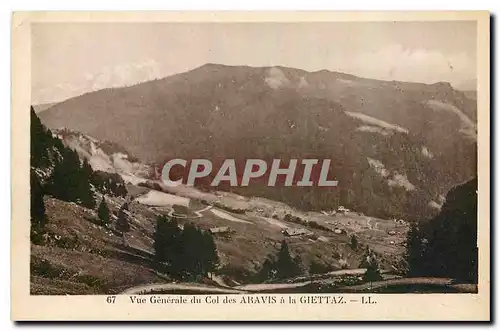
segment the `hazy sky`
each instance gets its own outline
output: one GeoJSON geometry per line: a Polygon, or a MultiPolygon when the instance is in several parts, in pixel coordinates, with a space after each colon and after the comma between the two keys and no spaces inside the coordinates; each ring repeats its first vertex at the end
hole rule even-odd
{"type": "Polygon", "coordinates": [[[218,63],[232,65],[266,66],[279,65],[304,69],[310,71],[325,69],[350,73],[360,76],[388,80],[398,80],[431,83],[438,81],[448,81],[457,86],[476,79],[476,22],[385,22],[287,23],[61,23],[37,23],[32,26],[32,95],[34,104],[58,101],[90,91],[115,86],[127,85],[186,71],[207,63],[218,63]]]}

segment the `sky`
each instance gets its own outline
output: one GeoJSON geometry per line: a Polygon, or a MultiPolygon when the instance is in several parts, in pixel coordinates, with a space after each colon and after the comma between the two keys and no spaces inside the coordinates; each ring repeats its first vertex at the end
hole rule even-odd
{"type": "Polygon", "coordinates": [[[476,23],[472,21],[437,21],[433,22],[336,22],[266,23],[36,23],[32,25],[32,100],[34,104],[56,102],[99,89],[129,85],[190,70],[207,63],[216,63],[230,65],[268,66],[279,65],[313,71],[324,69],[348,73],[369,78],[429,83],[447,81],[459,89],[476,81],[476,23]]]}

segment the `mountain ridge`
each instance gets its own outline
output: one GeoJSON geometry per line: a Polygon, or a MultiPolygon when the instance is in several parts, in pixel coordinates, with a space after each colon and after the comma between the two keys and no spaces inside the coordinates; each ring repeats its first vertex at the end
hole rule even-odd
{"type": "Polygon", "coordinates": [[[216,164],[224,159],[260,158],[266,160],[277,158],[333,158],[331,169],[342,182],[338,191],[316,191],[312,189],[305,194],[278,188],[257,187],[248,194],[262,194],[294,203],[307,209],[325,208],[332,204],[348,205],[361,211],[382,216],[418,217],[418,210],[429,208],[416,206],[436,201],[452,186],[475,176],[477,147],[475,139],[476,103],[447,83],[425,84],[381,81],[325,71],[309,73],[303,70],[278,66],[268,67],[230,66],[208,64],[187,72],[122,88],[100,90],[61,102],[40,114],[42,122],[51,128],[64,127],[87,134],[100,140],[118,143],[144,162],[160,167],[169,158],[209,158],[216,164]],[[394,211],[384,212],[388,204],[398,205],[394,211]]]}
{"type": "MultiPolygon", "coordinates": [[[[467,81],[461,84],[456,87],[447,81],[442,81],[431,83],[417,82],[397,80],[387,80],[360,76],[355,74],[338,71],[332,71],[327,69],[309,70],[284,66],[283,65],[265,66],[233,65],[218,63],[211,63],[209,62],[188,70],[153,79],[148,81],[142,81],[134,84],[112,87],[89,91],[61,100],[38,105],[34,105],[36,113],[38,112],[37,107],[42,106],[44,110],[70,99],[81,97],[95,92],[113,89],[119,89],[126,88],[148,83],[152,81],[164,80],[170,77],[185,74],[202,69],[242,68],[255,69],[268,69],[273,68],[286,69],[290,69],[307,74],[335,74],[343,77],[376,82],[391,83],[398,83],[412,85],[417,87],[432,86],[442,86],[458,92],[470,93],[476,90],[471,88],[470,89],[471,83],[467,81]]],[[[474,85],[476,80],[469,80],[474,81],[474,85]]]]}

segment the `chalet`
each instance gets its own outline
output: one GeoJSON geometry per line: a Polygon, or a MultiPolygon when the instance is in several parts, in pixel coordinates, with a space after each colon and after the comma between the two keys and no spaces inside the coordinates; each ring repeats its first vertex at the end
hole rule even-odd
{"type": "Polygon", "coordinates": [[[351,211],[343,206],[339,206],[337,210],[337,213],[344,213],[344,214],[349,212],[351,211]]]}
{"type": "Polygon", "coordinates": [[[216,235],[226,235],[231,233],[231,229],[227,226],[223,226],[225,227],[218,227],[210,228],[209,230],[211,234],[216,235]]]}
{"type": "Polygon", "coordinates": [[[346,234],[346,231],[343,229],[337,228],[332,231],[336,234],[346,234]]]}

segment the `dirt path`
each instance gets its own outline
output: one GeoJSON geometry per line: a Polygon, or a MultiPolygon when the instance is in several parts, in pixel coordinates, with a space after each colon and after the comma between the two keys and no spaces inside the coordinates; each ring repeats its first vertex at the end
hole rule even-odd
{"type": "Polygon", "coordinates": [[[179,290],[189,291],[203,293],[213,293],[240,294],[246,292],[241,290],[235,289],[223,288],[212,286],[195,284],[187,283],[159,283],[155,284],[147,284],[133,287],[126,290],[120,294],[139,294],[147,292],[155,291],[159,291],[163,292],[179,290]]]}
{"type": "Polygon", "coordinates": [[[209,210],[213,207],[210,205],[200,210],[194,212],[198,217],[202,217],[204,215],[200,214],[205,211],[209,210]]]}
{"type": "Polygon", "coordinates": [[[366,223],[367,227],[371,230],[378,230],[378,223],[380,222],[375,222],[375,224],[373,227],[371,223],[372,219],[371,218],[367,218],[367,222],[366,223]]]}
{"type": "Polygon", "coordinates": [[[246,291],[262,291],[275,290],[290,289],[300,287],[302,287],[311,283],[311,281],[304,281],[306,282],[292,283],[280,283],[258,284],[251,284],[240,286],[235,287],[233,288],[241,290],[246,291]]]}
{"type": "Polygon", "coordinates": [[[280,229],[285,229],[289,227],[288,225],[278,220],[272,218],[260,216],[256,216],[258,217],[261,219],[262,219],[268,223],[277,227],[282,228],[280,229]]]}
{"type": "MultiPolygon", "coordinates": [[[[164,292],[180,290],[188,291],[196,293],[218,293],[237,294],[257,292],[270,292],[278,290],[296,289],[319,281],[323,281],[341,276],[350,275],[354,276],[364,274],[366,269],[361,268],[357,269],[352,269],[340,270],[318,275],[312,277],[308,276],[304,276],[291,279],[286,283],[249,284],[236,286],[230,286],[225,282],[221,276],[214,275],[210,278],[220,286],[213,286],[195,283],[167,283],[147,284],[130,288],[121,294],[139,294],[152,291],[160,291],[164,292]]],[[[342,290],[351,291],[360,291],[367,288],[370,284],[363,284],[361,285],[341,288],[342,290]]],[[[386,281],[374,282],[371,285],[380,287],[389,284],[396,284],[402,280],[399,279],[386,281]]],[[[382,273],[388,272],[383,269],[382,273]]]]}
{"type": "Polygon", "coordinates": [[[420,285],[424,286],[427,285],[431,285],[447,287],[454,288],[460,291],[468,292],[472,291],[474,285],[466,284],[453,284],[453,280],[449,278],[416,277],[412,278],[403,278],[380,281],[358,285],[341,287],[340,290],[344,290],[350,292],[356,292],[366,290],[370,290],[377,289],[389,286],[420,285]]]}
{"type": "Polygon", "coordinates": [[[371,222],[371,218],[368,218],[366,224],[369,229],[372,229],[371,222]]]}
{"type": "MultiPolygon", "coordinates": [[[[167,215],[170,217],[183,218],[194,218],[193,216],[181,215],[174,215],[174,210],[170,210],[167,215]]],[[[204,217],[203,216],[203,214],[200,214],[203,212],[211,209],[212,207],[213,206],[208,206],[200,210],[193,212],[196,214],[196,218],[204,217]]]]}
{"type": "Polygon", "coordinates": [[[303,276],[292,279],[291,278],[289,283],[277,283],[255,284],[251,284],[240,286],[233,287],[236,289],[251,291],[275,290],[280,289],[290,289],[304,286],[319,280],[323,280],[337,277],[346,275],[353,276],[363,275],[367,270],[363,268],[358,269],[349,269],[333,271],[328,273],[311,276],[303,276]]]}
{"type": "Polygon", "coordinates": [[[219,285],[223,287],[231,287],[227,284],[226,284],[222,277],[221,277],[217,275],[212,274],[211,276],[210,274],[210,278],[219,285]]]}
{"type": "Polygon", "coordinates": [[[167,193],[154,190],[151,190],[145,194],[135,198],[135,201],[144,205],[151,206],[172,206],[176,204],[185,206],[189,206],[190,199],[188,198],[182,197],[167,193]]]}
{"type": "Polygon", "coordinates": [[[229,214],[217,209],[212,208],[212,209],[209,210],[215,215],[219,217],[227,220],[233,222],[241,223],[254,224],[254,223],[244,220],[237,218],[229,214]]]}

